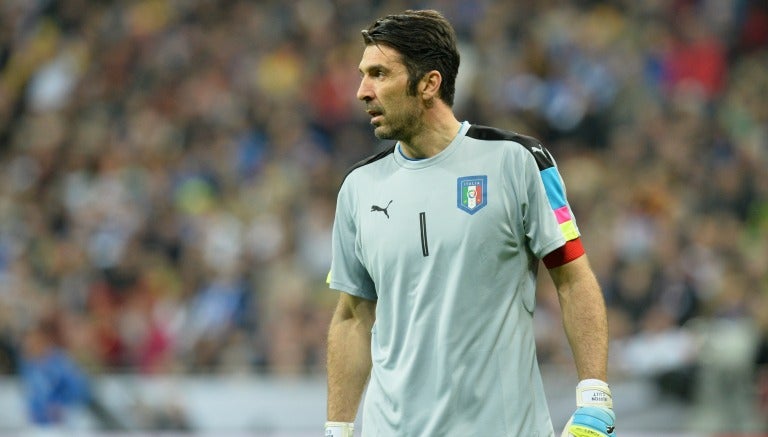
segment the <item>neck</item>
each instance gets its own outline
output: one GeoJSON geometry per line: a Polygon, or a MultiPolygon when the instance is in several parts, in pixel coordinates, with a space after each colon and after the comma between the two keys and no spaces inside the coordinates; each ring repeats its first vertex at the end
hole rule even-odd
{"type": "Polygon", "coordinates": [[[446,148],[451,142],[457,134],[461,125],[449,107],[441,105],[425,111],[422,127],[413,137],[406,141],[404,140],[399,141],[403,152],[407,157],[415,159],[422,159],[431,157],[436,155],[446,148]]]}

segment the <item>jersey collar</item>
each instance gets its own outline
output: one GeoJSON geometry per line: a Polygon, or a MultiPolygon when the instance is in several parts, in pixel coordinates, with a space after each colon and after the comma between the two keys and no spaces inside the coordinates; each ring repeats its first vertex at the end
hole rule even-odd
{"type": "Polygon", "coordinates": [[[458,133],[449,144],[449,145],[439,153],[429,158],[417,159],[407,157],[403,152],[399,142],[396,144],[394,156],[396,163],[402,167],[415,169],[428,167],[442,161],[454,153],[465,136],[471,125],[469,122],[465,121],[461,123],[458,133]]]}

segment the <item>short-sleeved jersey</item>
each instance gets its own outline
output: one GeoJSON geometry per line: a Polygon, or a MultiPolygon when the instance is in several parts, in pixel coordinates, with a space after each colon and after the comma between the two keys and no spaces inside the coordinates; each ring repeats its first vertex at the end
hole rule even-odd
{"type": "Polygon", "coordinates": [[[464,122],[457,136],[441,153],[424,160],[406,159],[397,145],[359,164],[348,173],[339,192],[333,234],[333,258],[329,281],[331,288],[377,302],[371,349],[373,365],[364,404],[362,428],[365,436],[467,436],[490,437],[550,436],[554,434],[536,360],[532,320],[539,259],[580,235],[565,198],[564,187],[551,154],[534,138],[464,122]]]}

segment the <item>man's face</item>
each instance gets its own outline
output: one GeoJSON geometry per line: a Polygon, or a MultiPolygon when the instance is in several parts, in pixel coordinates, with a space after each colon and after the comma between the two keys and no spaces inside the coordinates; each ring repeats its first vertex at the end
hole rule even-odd
{"type": "Polygon", "coordinates": [[[359,68],[361,75],[361,83],[357,93],[357,98],[366,103],[366,110],[371,117],[371,123],[374,127],[374,134],[381,139],[390,139],[408,141],[420,130],[423,110],[420,99],[415,96],[407,95],[408,72],[401,60],[400,54],[394,49],[383,45],[368,45],[365,50],[359,68]]]}

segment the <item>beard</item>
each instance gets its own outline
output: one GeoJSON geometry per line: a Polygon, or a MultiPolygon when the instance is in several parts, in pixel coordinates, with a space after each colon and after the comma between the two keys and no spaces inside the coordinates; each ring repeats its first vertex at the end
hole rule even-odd
{"type": "Polygon", "coordinates": [[[374,128],[374,133],[377,138],[383,140],[395,140],[409,143],[412,138],[423,130],[423,115],[424,109],[420,107],[414,102],[412,105],[404,105],[399,108],[408,108],[391,114],[385,114],[384,123],[380,124],[374,128]]]}

